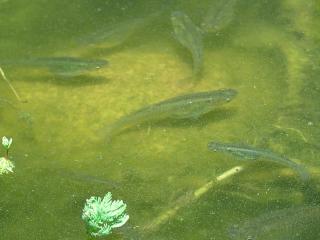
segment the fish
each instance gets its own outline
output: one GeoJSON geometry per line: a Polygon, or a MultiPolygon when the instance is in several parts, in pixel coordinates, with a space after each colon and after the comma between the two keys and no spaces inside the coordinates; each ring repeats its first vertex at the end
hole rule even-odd
{"type": "Polygon", "coordinates": [[[110,25],[104,28],[88,34],[85,36],[80,38],[78,41],[81,45],[92,45],[96,47],[107,48],[113,48],[124,43],[127,39],[146,24],[146,19],[142,18],[138,18],[136,19],[132,19],[122,22],[110,25]]]}
{"type": "Polygon", "coordinates": [[[171,15],[171,20],[173,27],[175,39],[191,53],[193,61],[193,76],[198,79],[201,74],[203,63],[203,41],[202,32],[200,28],[196,26],[188,16],[184,13],[180,11],[174,11],[171,15]]]}
{"type": "Polygon", "coordinates": [[[209,8],[206,15],[205,15],[201,24],[201,28],[205,33],[216,32],[220,31],[224,28],[228,26],[233,19],[234,17],[234,10],[237,0],[215,0],[217,1],[213,1],[213,3],[209,8]]]}
{"type": "Polygon", "coordinates": [[[99,69],[107,65],[108,61],[101,59],[87,59],[75,57],[45,57],[43,58],[31,58],[12,60],[0,61],[2,64],[12,66],[24,67],[39,68],[43,68],[47,69],[52,73],[58,76],[65,77],[73,77],[85,74],[87,72],[92,70],[99,69]]]}
{"type": "Polygon", "coordinates": [[[81,45],[86,45],[103,48],[113,48],[118,46],[122,44],[134,34],[138,31],[154,21],[164,10],[151,14],[149,16],[130,19],[119,22],[106,26],[86,35],[82,37],[77,40],[81,45]]]}
{"type": "Polygon", "coordinates": [[[230,226],[228,233],[231,240],[236,240],[311,240],[320,239],[320,231],[319,227],[320,221],[320,207],[315,205],[306,206],[301,206],[276,210],[263,214],[255,218],[244,221],[242,223],[230,226]]]}
{"type": "Polygon", "coordinates": [[[301,178],[306,181],[310,178],[308,171],[302,165],[298,164],[284,156],[282,156],[269,150],[254,148],[254,147],[235,144],[226,143],[212,142],[208,142],[208,150],[216,152],[225,152],[247,160],[258,160],[262,158],[280,164],[284,165],[291,168],[297,172],[298,172],[301,178]]]}
{"type": "Polygon", "coordinates": [[[77,171],[69,171],[65,169],[51,169],[51,172],[56,175],[58,175],[62,177],[67,179],[71,179],[77,182],[82,182],[88,184],[95,184],[95,185],[99,184],[104,185],[109,188],[119,188],[120,186],[120,182],[115,182],[117,181],[102,178],[91,175],[77,171]]]}
{"type": "Polygon", "coordinates": [[[193,93],[175,97],[142,108],[128,115],[122,117],[112,125],[108,127],[106,131],[101,132],[106,132],[109,139],[124,130],[142,123],[149,122],[157,121],[169,118],[180,119],[187,119],[189,118],[196,119],[202,115],[211,111],[222,104],[229,102],[237,95],[237,91],[233,89],[222,89],[218,90],[193,93]]]}

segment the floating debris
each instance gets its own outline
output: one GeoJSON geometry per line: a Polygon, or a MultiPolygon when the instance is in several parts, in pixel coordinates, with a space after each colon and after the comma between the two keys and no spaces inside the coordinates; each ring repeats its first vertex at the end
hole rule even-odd
{"type": "Polygon", "coordinates": [[[193,93],[172,98],[143,108],[128,115],[121,118],[107,129],[107,136],[110,138],[123,130],[137,125],[144,122],[152,122],[162,120],[167,118],[182,119],[186,119],[191,118],[196,119],[202,115],[209,112],[213,110],[218,106],[231,101],[237,94],[237,91],[232,89],[221,89],[213,91],[193,93]]]}
{"type": "Polygon", "coordinates": [[[293,169],[299,173],[301,178],[304,180],[308,180],[310,176],[309,175],[308,171],[301,165],[300,165],[285,157],[277,154],[269,150],[260,149],[249,146],[240,145],[227,143],[211,142],[208,144],[208,148],[210,151],[221,152],[226,152],[246,160],[258,160],[262,158],[280,164],[287,166],[293,169]]]}
{"type": "Polygon", "coordinates": [[[176,11],[171,14],[171,19],[174,31],[175,37],[180,44],[189,50],[192,55],[193,61],[193,76],[198,78],[201,73],[203,64],[203,45],[202,32],[200,28],[196,26],[188,16],[184,13],[180,11],[176,11]]]}

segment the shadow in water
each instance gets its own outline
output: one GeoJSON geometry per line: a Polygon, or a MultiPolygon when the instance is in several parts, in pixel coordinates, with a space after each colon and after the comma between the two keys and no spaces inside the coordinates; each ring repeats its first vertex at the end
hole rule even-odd
{"type": "Polygon", "coordinates": [[[176,128],[197,127],[201,127],[205,126],[210,123],[216,122],[232,118],[238,111],[234,108],[220,108],[210,112],[199,117],[183,119],[179,119],[169,118],[157,121],[147,121],[137,125],[121,131],[113,136],[111,136],[112,140],[118,136],[124,134],[135,131],[145,129],[152,127],[153,128],[176,128]]]}
{"type": "Polygon", "coordinates": [[[23,78],[25,81],[29,81],[44,82],[59,85],[74,87],[81,86],[93,85],[104,84],[109,83],[110,79],[101,76],[97,76],[81,75],[72,77],[56,76],[48,76],[50,75],[42,76],[38,75],[36,76],[27,76],[23,78]]]}

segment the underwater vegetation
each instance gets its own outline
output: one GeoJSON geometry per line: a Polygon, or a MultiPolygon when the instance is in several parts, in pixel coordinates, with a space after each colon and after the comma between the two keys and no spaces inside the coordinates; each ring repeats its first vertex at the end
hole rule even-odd
{"type": "Polygon", "coordinates": [[[12,138],[8,138],[4,136],[3,138],[2,136],[2,145],[5,150],[6,151],[5,156],[0,158],[0,175],[10,173],[12,173],[15,166],[14,165],[9,159],[9,150],[12,143],[12,138]]]}
{"type": "Polygon", "coordinates": [[[108,235],[111,233],[113,228],[118,228],[124,225],[128,220],[129,216],[126,212],[126,204],[121,200],[112,200],[112,195],[109,191],[103,198],[97,197],[92,197],[87,200],[83,210],[82,218],[85,222],[87,226],[87,229],[90,234],[95,237],[100,237],[108,235]]]}
{"type": "Polygon", "coordinates": [[[237,91],[233,89],[222,89],[213,91],[193,93],[175,97],[167,100],[162,101],[158,103],[145,107],[130,114],[121,118],[112,125],[107,127],[107,130],[101,132],[105,132],[109,140],[115,135],[119,133],[124,130],[144,122],[150,122],[157,121],[168,118],[179,119],[196,119],[205,114],[213,110],[223,104],[229,102],[237,95],[237,91]]]}

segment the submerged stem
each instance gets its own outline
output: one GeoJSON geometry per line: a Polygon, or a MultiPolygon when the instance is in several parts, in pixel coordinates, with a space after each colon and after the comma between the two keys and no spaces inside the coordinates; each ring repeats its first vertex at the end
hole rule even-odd
{"type": "Polygon", "coordinates": [[[197,200],[219,183],[222,181],[239,173],[244,169],[243,166],[236,166],[226,171],[212,180],[208,182],[199,188],[192,192],[183,196],[183,197],[179,198],[173,207],[170,208],[162,213],[152,221],[151,222],[151,223],[144,227],[144,232],[148,234],[155,231],[159,229],[161,225],[162,225],[175,216],[178,211],[179,210],[184,207],[197,200]]]}
{"type": "Polygon", "coordinates": [[[6,81],[9,86],[16,97],[18,101],[23,102],[21,98],[11,83],[7,78],[5,75],[5,74],[1,67],[0,68],[0,73],[5,81],[6,81]]]}

